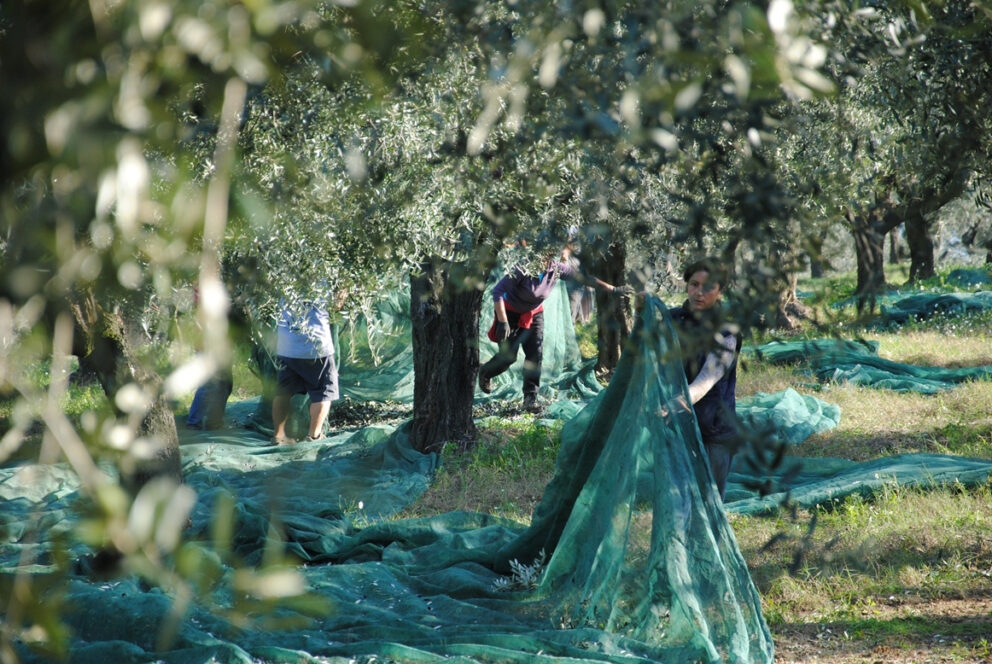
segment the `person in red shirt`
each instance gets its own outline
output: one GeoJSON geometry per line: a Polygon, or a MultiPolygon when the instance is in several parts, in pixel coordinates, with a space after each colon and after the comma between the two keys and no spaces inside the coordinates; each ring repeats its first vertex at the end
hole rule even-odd
{"type": "MultiPolygon", "coordinates": [[[[536,275],[528,275],[521,268],[516,268],[500,280],[493,289],[493,296],[495,320],[489,334],[490,339],[499,344],[499,351],[479,369],[478,382],[481,391],[488,394],[493,390],[492,379],[506,371],[516,360],[520,347],[524,349],[525,361],[523,372],[523,406],[526,411],[536,413],[542,411],[536,399],[540,384],[544,331],[543,303],[551,294],[560,279],[573,279],[583,282],[588,281],[574,266],[551,254],[546,260],[544,270],[536,275]]],[[[596,278],[591,278],[596,286],[610,292],[630,296],[634,290],[628,286],[614,286],[596,278]]]]}

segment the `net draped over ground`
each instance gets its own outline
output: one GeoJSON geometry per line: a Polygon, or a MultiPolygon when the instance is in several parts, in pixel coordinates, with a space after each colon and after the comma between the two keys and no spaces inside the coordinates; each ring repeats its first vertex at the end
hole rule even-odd
{"type": "MultiPolygon", "coordinates": [[[[772,662],[772,645],[759,602],[723,511],[755,513],[776,509],[784,498],[808,506],[874,490],[888,482],[926,485],[987,482],[992,465],[987,461],[928,455],[908,455],[861,464],[835,459],[785,459],[773,473],[753,465],[745,452],[736,458],[723,509],[716,500],[693,417],[684,411],[658,412],[686,389],[664,306],[650,299],[607,390],[586,379],[592,369],[579,359],[547,361],[543,396],[554,400],[549,411],[566,420],[556,470],[529,527],[483,514],[458,512],[415,520],[394,518],[427,489],[440,460],[412,449],[403,427],[375,426],[340,432],[323,441],[273,448],[265,435],[242,427],[259,413],[258,400],[230,405],[227,430],[182,433],[185,478],[198,495],[190,532],[192,539],[207,535],[216,500],[225,493],[237,498],[235,554],[247,563],[257,564],[276,522],[312,593],[330,600],[333,610],[309,626],[280,629],[234,627],[201,603],[186,613],[177,637],[165,651],[156,650],[157,629],[172,606],[168,595],[127,578],[102,583],[74,576],[66,590],[73,662],[257,662],[365,661],[772,662]],[[530,567],[543,557],[548,558],[536,587],[515,588],[512,561],[530,567]]],[[[40,579],[51,570],[52,541],[77,522],[78,484],[64,465],[0,468],[1,527],[0,574],[22,571],[40,579]]],[[[799,445],[806,436],[836,425],[839,411],[812,396],[787,391],[740,400],[742,419],[756,431],[773,432],[782,445],[799,445]]],[[[402,342],[383,348],[383,363],[395,361],[391,376],[403,378],[402,342]]],[[[221,606],[231,602],[229,568],[209,599],[221,606]]],[[[509,371],[501,388],[507,398],[519,397],[518,369],[509,371]]],[[[551,302],[548,334],[568,335],[571,325],[549,328],[558,315],[551,302]]],[[[398,329],[402,329],[402,303],[395,308],[398,329]]],[[[26,661],[40,661],[24,649],[26,661]]]]}
{"type": "MultiPolygon", "coordinates": [[[[198,493],[191,534],[206,534],[215,496],[223,490],[237,497],[236,553],[247,561],[256,560],[268,537],[266,524],[274,517],[283,527],[290,551],[309,564],[301,568],[311,590],[330,599],[335,610],[307,627],[281,630],[235,629],[202,607],[190,610],[169,650],[155,653],[155,629],[170,605],[167,596],[126,579],[110,582],[73,578],[67,594],[77,608],[66,613],[74,632],[73,661],[103,661],[111,651],[132,661],[274,661],[312,661],[316,658],[375,656],[395,661],[438,661],[455,655],[464,661],[675,662],[772,662],[772,645],[757,595],[714,491],[693,416],[685,411],[668,418],[657,416],[657,406],[686,391],[664,307],[651,301],[612,383],[564,427],[559,464],[530,528],[479,514],[457,513],[416,520],[388,520],[424,489],[437,459],[411,451],[403,427],[365,429],[287,448],[271,447],[261,435],[236,429],[190,434],[183,444],[186,480],[198,493]],[[544,553],[548,558],[540,583],[533,588],[500,590],[497,586],[517,562],[530,565],[544,553]],[[638,477],[644,470],[655,477],[651,495],[638,497],[638,477]]],[[[23,515],[46,513],[49,520],[70,521],[73,495],[64,478],[51,475],[23,515]]],[[[18,567],[16,542],[7,541],[0,556],[7,574],[18,567]]],[[[214,599],[221,604],[229,590],[222,582],[214,599]]],[[[9,490],[17,484],[13,472],[2,483],[9,490]]]]}
{"type": "Polygon", "coordinates": [[[832,339],[814,339],[795,341],[773,341],[748,350],[760,358],[773,363],[794,364],[799,372],[805,373],[825,382],[843,382],[904,392],[909,391],[925,394],[934,394],[950,389],[963,382],[977,380],[992,380],[992,365],[957,368],[948,368],[916,365],[891,361],[878,356],[878,342],[832,339]]]}

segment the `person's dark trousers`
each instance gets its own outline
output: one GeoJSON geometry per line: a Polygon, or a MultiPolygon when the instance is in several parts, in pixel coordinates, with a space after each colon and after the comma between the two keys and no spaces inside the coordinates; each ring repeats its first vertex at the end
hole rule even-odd
{"type": "Polygon", "coordinates": [[[186,424],[187,428],[212,430],[222,428],[224,424],[224,418],[227,401],[233,390],[233,379],[227,375],[209,380],[196,390],[187,417],[186,424]]]}
{"type": "Polygon", "coordinates": [[[543,349],[544,324],[543,313],[534,314],[530,328],[524,329],[517,327],[521,315],[507,310],[507,321],[511,329],[510,337],[500,344],[500,351],[479,369],[480,375],[488,379],[502,374],[515,362],[520,348],[524,349],[525,361],[523,373],[523,395],[536,397],[540,384],[543,349]]]}
{"type": "Polygon", "coordinates": [[[721,499],[725,497],[726,485],[734,453],[727,445],[716,443],[704,443],[707,453],[712,473],[721,499]]]}

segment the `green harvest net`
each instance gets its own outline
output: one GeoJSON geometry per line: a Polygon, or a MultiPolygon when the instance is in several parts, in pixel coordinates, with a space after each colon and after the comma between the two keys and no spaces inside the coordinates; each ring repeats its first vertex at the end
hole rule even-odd
{"type": "Polygon", "coordinates": [[[986,312],[992,310],[992,291],[982,291],[973,293],[928,293],[909,296],[897,300],[889,306],[883,306],[876,327],[888,327],[902,325],[909,321],[921,321],[940,316],[947,318],[986,312]]]}
{"type": "Polygon", "coordinates": [[[824,432],[837,426],[841,416],[840,407],[827,403],[813,396],[801,394],[790,387],[782,391],[774,393],[759,393],[755,395],[738,399],[736,411],[743,429],[749,432],[751,437],[761,437],[777,442],[793,445],[797,445],[813,435],[824,432]]]}
{"type": "Polygon", "coordinates": [[[778,469],[762,473],[757,483],[764,486],[768,492],[762,494],[755,491],[758,476],[748,467],[746,457],[736,457],[728,481],[725,506],[728,512],[743,514],[758,514],[775,512],[786,500],[805,508],[837,502],[851,495],[869,496],[885,487],[914,487],[926,489],[944,486],[971,487],[985,485],[992,480],[992,460],[920,453],[899,455],[861,462],[829,457],[796,458],[787,456],[778,469]]]}
{"type": "MultiPolygon", "coordinates": [[[[100,582],[74,575],[61,595],[67,602],[63,615],[72,631],[71,662],[561,662],[772,662],[772,645],[756,593],[714,493],[692,415],[666,421],[656,408],[685,390],[684,375],[671,354],[672,337],[662,304],[649,301],[609,388],[600,392],[586,363],[562,364],[562,375],[547,374],[541,390],[565,423],[556,473],[528,527],[483,514],[460,512],[397,521],[397,515],[427,490],[440,460],[411,449],[404,427],[374,426],[339,432],[322,441],[275,448],[256,428],[260,399],[229,405],[226,430],[181,432],[185,479],[198,494],[187,546],[202,547],[219,497],[233,494],[238,509],[233,552],[247,564],[258,564],[276,526],[288,552],[297,558],[310,593],[329,600],[331,611],[304,626],[233,625],[207,606],[230,606],[233,570],[224,565],[210,595],[184,613],[175,639],[160,647],[158,637],[174,602],[167,594],[128,578],[100,582]],[[542,557],[548,559],[533,587],[516,581],[542,557]]],[[[894,483],[924,485],[987,483],[992,462],[937,455],[908,455],[861,464],[835,459],[785,457],[771,472],[746,450],[736,457],[724,507],[728,512],[759,513],[774,510],[785,498],[808,507],[894,483]]],[[[41,588],[52,571],[55,541],[67,539],[72,556],[87,551],[68,536],[79,518],[78,482],[64,465],[24,464],[0,469],[0,574],[29,573],[41,588]]],[[[789,445],[836,424],[837,408],[791,390],[739,400],[742,418],[754,430],[789,445]]],[[[380,367],[396,358],[393,375],[399,382],[410,372],[397,357],[409,344],[382,346],[380,367]]],[[[519,371],[512,371],[502,388],[508,397],[519,398],[519,371]]],[[[392,311],[397,331],[407,324],[401,297],[392,311]]],[[[27,661],[50,661],[21,646],[17,651],[27,661]]],[[[299,617],[291,604],[278,612],[281,619],[299,617]]],[[[795,362],[812,348],[793,350],[795,362]]],[[[382,389],[389,400],[398,390],[382,389]]],[[[566,337],[572,326],[556,328],[566,337]]]]}
{"type": "Polygon", "coordinates": [[[826,339],[815,339],[799,341],[773,341],[748,350],[760,359],[774,363],[797,364],[797,369],[822,381],[844,382],[895,391],[934,394],[944,391],[964,382],[978,380],[992,380],[992,365],[960,368],[948,368],[914,365],[887,360],[878,356],[878,342],[826,339]]]}
{"type": "Polygon", "coordinates": [[[950,271],[945,279],[947,283],[960,288],[969,288],[984,287],[992,283],[992,277],[988,269],[970,268],[960,268],[950,271]]]}
{"type": "MultiPolygon", "coordinates": [[[[158,648],[155,641],[172,603],[167,595],[126,578],[102,583],[74,577],[65,592],[69,605],[64,614],[73,632],[71,662],[326,662],[330,661],[465,662],[772,662],[772,644],[757,595],[713,487],[693,416],[685,410],[670,419],[657,416],[657,406],[687,392],[666,310],[658,301],[649,301],[611,384],[564,426],[556,472],[528,528],[481,514],[454,513],[416,520],[389,520],[425,490],[438,459],[411,450],[403,428],[373,427],[291,447],[271,447],[260,434],[239,429],[183,433],[184,478],[199,495],[191,525],[191,538],[206,534],[218,494],[234,494],[238,506],[234,550],[244,560],[256,563],[270,536],[270,523],[280,523],[288,549],[306,564],[299,567],[311,592],[329,599],[334,609],[307,626],[263,629],[232,625],[197,605],[186,612],[173,642],[158,648]],[[532,588],[499,587],[518,563],[527,566],[547,557],[542,576],[532,588]],[[653,479],[647,492],[637,485],[645,474],[653,479]]],[[[5,468],[2,477],[5,537],[0,552],[3,574],[26,571],[41,580],[52,562],[46,544],[74,521],[75,483],[60,465],[5,468]],[[22,568],[24,546],[32,546],[30,570],[22,568]]],[[[218,606],[230,601],[230,569],[210,597],[218,606]]],[[[232,420],[249,416],[232,406],[232,420]]],[[[24,659],[40,662],[24,647],[24,659]]],[[[279,617],[295,617],[288,606],[279,617]]]]}

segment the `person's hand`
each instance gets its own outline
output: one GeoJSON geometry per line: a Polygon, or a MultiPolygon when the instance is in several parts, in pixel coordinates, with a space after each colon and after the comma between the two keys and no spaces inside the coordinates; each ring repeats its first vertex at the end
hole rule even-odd
{"type": "Polygon", "coordinates": [[[657,414],[666,419],[677,414],[681,411],[691,412],[691,408],[683,395],[679,394],[673,399],[660,406],[657,414]]]}
{"type": "Polygon", "coordinates": [[[612,292],[613,294],[624,297],[631,297],[635,295],[635,290],[632,286],[628,285],[624,285],[620,286],[614,286],[612,292]]]}
{"type": "Polygon", "coordinates": [[[496,324],[494,333],[497,343],[500,343],[508,339],[510,335],[510,327],[507,322],[497,321],[496,324]]]}

